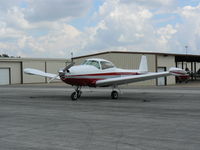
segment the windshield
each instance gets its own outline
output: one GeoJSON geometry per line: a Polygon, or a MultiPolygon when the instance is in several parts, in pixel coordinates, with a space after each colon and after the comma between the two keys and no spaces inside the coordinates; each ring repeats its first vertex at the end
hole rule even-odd
{"type": "Polygon", "coordinates": [[[103,61],[100,62],[101,64],[102,69],[106,69],[115,67],[111,62],[103,61]]]}
{"type": "Polygon", "coordinates": [[[98,61],[92,60],[86,60],[81,64],[84,65],[91,65],[99,69],[100,69],[100,65],[99,65],[98,61]]]}

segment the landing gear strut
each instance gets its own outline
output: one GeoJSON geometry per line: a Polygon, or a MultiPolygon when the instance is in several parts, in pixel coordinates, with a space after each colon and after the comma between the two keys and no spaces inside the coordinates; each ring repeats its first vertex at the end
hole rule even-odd
{"type": "Polygon", "coordinates": [[[71,94],[71,99],[74,101],[81,97],[82,91],[81,92],[81,87],[79,86],[77,86],[75,90],[76,91],[71,94]]]}

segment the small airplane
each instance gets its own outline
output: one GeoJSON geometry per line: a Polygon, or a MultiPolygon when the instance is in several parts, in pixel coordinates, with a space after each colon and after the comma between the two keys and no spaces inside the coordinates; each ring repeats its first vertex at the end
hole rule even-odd
{"type": "Polygon", "coordinates": [[[28,68],[24,69],[24,73],[32,75],[37,75],[50,78],[49,82],[56,79],[62,80],[64,82],[73,86],[75,86],[75,91],[71,94],[71,98],[72,100],[76,100],[81,97],[82,92],[81,90],[82,86],[97,87],[107,87],[111,86],[112,87],[111,98],[114,99],[118,99],[118,85],[126,84],[129,83],[136,82],[153,79],[157,78],[171,75],[178,76],[182,76],[187,74],[187,72],[179,68],[172,67],[168,70],[170,71],[160,72],[148,72],[148,70],[147,57],[143,55],[141,58],[141,63],[140,61],[139,69],[135,70],[131,70],[118,68],[111,62],[107,60],[103,59],[95,58],[87,59],[80,65],[78,65],[74,66],[75,63],[73,61],[68,65],[64,68],[59,70],[57,75],[55,74],[47,73],[36,69],[28,68]]]}

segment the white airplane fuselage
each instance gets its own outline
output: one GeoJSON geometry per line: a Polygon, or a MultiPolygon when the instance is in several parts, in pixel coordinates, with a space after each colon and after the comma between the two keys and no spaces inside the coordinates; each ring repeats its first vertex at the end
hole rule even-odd
{"type": "Polygon", "coordinates": [[[84,86],[88,86],[95,87],[96,85],[96,81],[111,78],[120,77],[134,75],[140,75],[139,70],[132,70],[116,68],[116,67],[106,69],[102,70],[90,65],[77,65],[79,66],[74,66],[70,68],[68,72],[65,72],[65,74],[60,75],[61,80],[66,83],[72,85],[84,86]]]}

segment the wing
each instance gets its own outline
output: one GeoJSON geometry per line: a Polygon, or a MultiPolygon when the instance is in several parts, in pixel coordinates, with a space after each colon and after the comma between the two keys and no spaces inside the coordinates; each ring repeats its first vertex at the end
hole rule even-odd
{"type": "Polygon", "coordinates": [[[60,79],[60,77],[58,75],[49,73],[46,73],[40,70],[30,68],[26,68],[25,70],[24,68],[24,73],[32,75],[37,75],[50,78],[60,79]]]}
{"type": "Polygon", "coordinates": [[[103,86],[118,85],[125,84],[129,83],[142,81],[147,80],[154,79],[160,77],[168,76],[172,74],[169,72],[156,72],[154,73],[149,73],[141,75],[135,75],[123,77],[118,77],[109,79],[99,80],[96,82],[96,86],[103,86]]]}
{"type": "Polygon", "coordinates": [[[99,80],[96,82],[96,86],[105,86],[118,85],[130,83],[135,82],[143,81],[157,78],[162,77],[168,76],[171,75],[178,76],[187,75],[187,72],[179,68],[172,67],[168,70],[170,71],[162,72],[155,72],[139,75],[135,75],[123,77],[111,78],[109,79],[99,80]]]}

